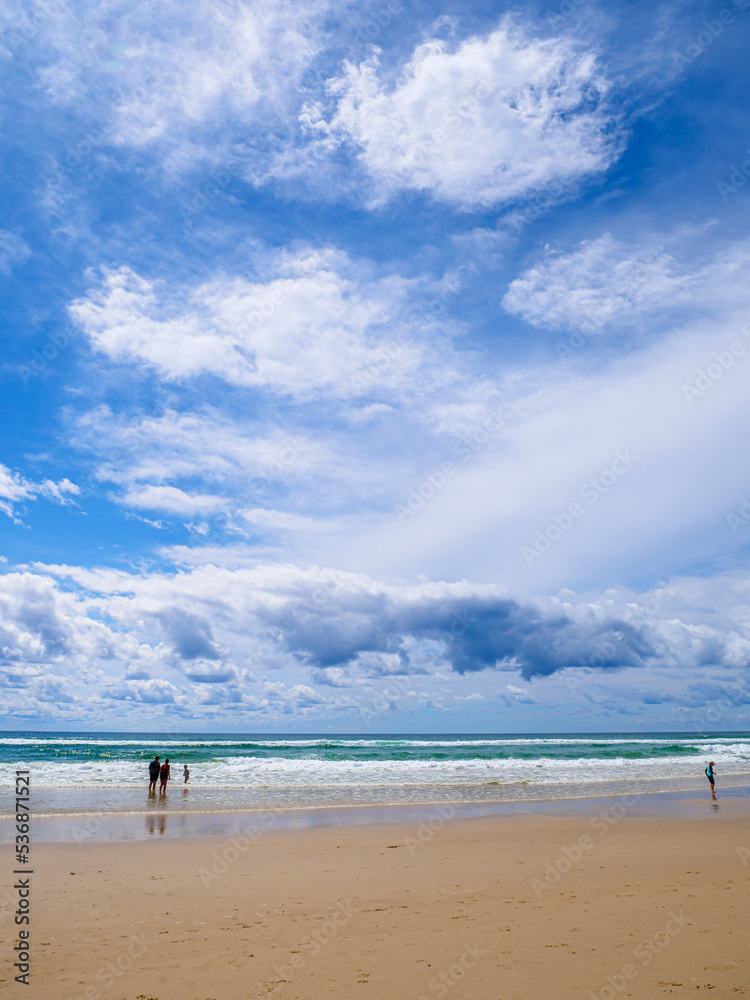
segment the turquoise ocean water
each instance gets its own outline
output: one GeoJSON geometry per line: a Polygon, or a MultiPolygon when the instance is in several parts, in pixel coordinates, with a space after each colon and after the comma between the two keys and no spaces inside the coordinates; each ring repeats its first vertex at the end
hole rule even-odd
{"type": "Polygon", "coordinates": [[[148,763],[155,753],[171,759],[174,779],[169,786],[169,809],[175,812],[316,808],[329,806],[515,802],[553,800],[662,791],[706,790],[703,770],[709,758],[715,761],[719,787],[750,785],[750,733],[560,734],[365,735],[60,733],[0,732],[0,816],[10,816],[11,798],[1,790],[11,788],[16,768],[28,768],[31,773],[35,815],[48,816],[98,812],[138,812],[147,808],[148,763]],[[192,774],[188,788],[182,785],[182,766],[187,763],[192,774]]]}

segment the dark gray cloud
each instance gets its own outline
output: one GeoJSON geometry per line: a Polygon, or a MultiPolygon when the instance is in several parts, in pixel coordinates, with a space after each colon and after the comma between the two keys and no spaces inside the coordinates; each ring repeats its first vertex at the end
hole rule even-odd
{"type": "Polygon", "coordinates": [[[19,689],[25,688],[38,677],[38,673],[36,669],[20,665],[15,667],[0,667],[0,687],[4,688],[19,689]]]}
{"type": "Polygon", "coordinates": [[[707,705],[723,706],[727,709],[731,707],[737,707],[750,704],[750,681],[746,680],[743,686],[715,681],[704,681],[689,684],[681,698],[681,703],[689,707],[698,708],[707,705]]]}
{"type": "Polygon", "coordinates": [[[179,656],[185,660],[201,659],[216,660],[221,659],[221,654],[214,644],[211,625],[205,620],[178,608],[169,608],[159,612],[156,616],[179,656]]]}
{"type": "Polygon", "coordinates": [[[399,647],[396,636],[391,635],[393,614],[388,597],[383,594],[369,595],[345,593],[336,596],[322,594],[326,601],[321,600],[289,605],[279,612],[268,612],[269,623],[277,627],[279,635],[290,650],[308,657],[316,666],[324,668],[344,665],[363,651],[397,652],[399,647]]]}
{"type": "Polygon", "coordinates": [[[210,684],[223,683],[236,680],[236,671],[229,667],[212,670],[197,670],[185,669],[184,674],[187,679],[197,683],[210,684]]]}
{"type": "Polygon", "coordinates": [[[379,673],[414,673],[406,652],[408,640],[435,640],[445,652],[443,658],[460,674],[505,666],[518,671],[524,679],[548,675],[565,668],[585,666],[612,670],[624,667],[640,667],[662,655],[648,624],[633,624],[616,617],[588,616],[575,618],[562,609],[517,601],[509,598],[457,597],[400,603],[385,595],[332,594],[322,606],[312,604],[291,606],[273,615],[273,624],[280,630],[287,648],[317,669],[346,666],[366,653],[393,654],[403,663],[401,671],[389,663],[379,673]]]}

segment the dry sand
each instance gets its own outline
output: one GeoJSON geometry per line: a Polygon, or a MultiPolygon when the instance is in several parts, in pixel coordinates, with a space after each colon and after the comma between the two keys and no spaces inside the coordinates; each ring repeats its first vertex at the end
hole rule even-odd
{"type": "MultiPolygon", "coordinates": [[[[252,842],[239,841],[240,851],[224,838],[71,845],[35,844],[34,854],[31,987],[15,984],[7,962],[15,930],[6,915],[0,989],[4,996],[52,1000],[241,1000],[248,998],[394,1000],[447,997],[451,1000],[589,1000],[593,997],[712,997],[717,1000],[750,995],[750,826],[747,809],[741,802],[710,815],[707,804],[695,803],[696,819],[525,815],[444,822],[436,811],[431,831],[427,825],[350,827],[264,833],[252,842]]],[[[10,849],[0,850],[4,873],[14,867],[10,849]]]]}

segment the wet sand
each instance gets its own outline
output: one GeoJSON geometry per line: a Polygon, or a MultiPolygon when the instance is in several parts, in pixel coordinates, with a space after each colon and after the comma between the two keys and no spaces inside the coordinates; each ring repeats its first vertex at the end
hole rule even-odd
{"type": "Polygon", "coordinates": [[[111,843],[37,843],[33,847],[30,987],[14,983],[7,959],[15,939],[11,902],[13,857],[7,843],[0,850],[7,889],[0,900],[5,956],[0,982],[4,995],[48,1000],[245,1000],[256,997],[313,999],[333,997],[391,1000],[449,997],[453,1000],[557,1000],[626,997],[750,997],[750,807],[746,801],[723,802],[716,813],[703,800],[685,804],[682,817],[637,814],[626,806],[597,804],[575,816],[518,814],[458,820],[438,808],[419,822],[294,830],[260,830],[235,836],[111,843]]]}

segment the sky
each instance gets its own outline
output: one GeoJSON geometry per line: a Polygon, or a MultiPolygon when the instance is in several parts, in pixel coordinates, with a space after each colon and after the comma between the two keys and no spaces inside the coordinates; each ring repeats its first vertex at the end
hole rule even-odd
{"type": "Polygon", "coordinates": [[[3,0],[0,44],[2,177],[0,235],[2,448],[0,452],[0,729],[256,732],[532,732],[750,729],[750,470],[746,453],[750,420],[750,70],[750,0],[709,3],[558,0],[513,6],[486,1],[171,0],[135,5],[117,0],[3,0]]]}

